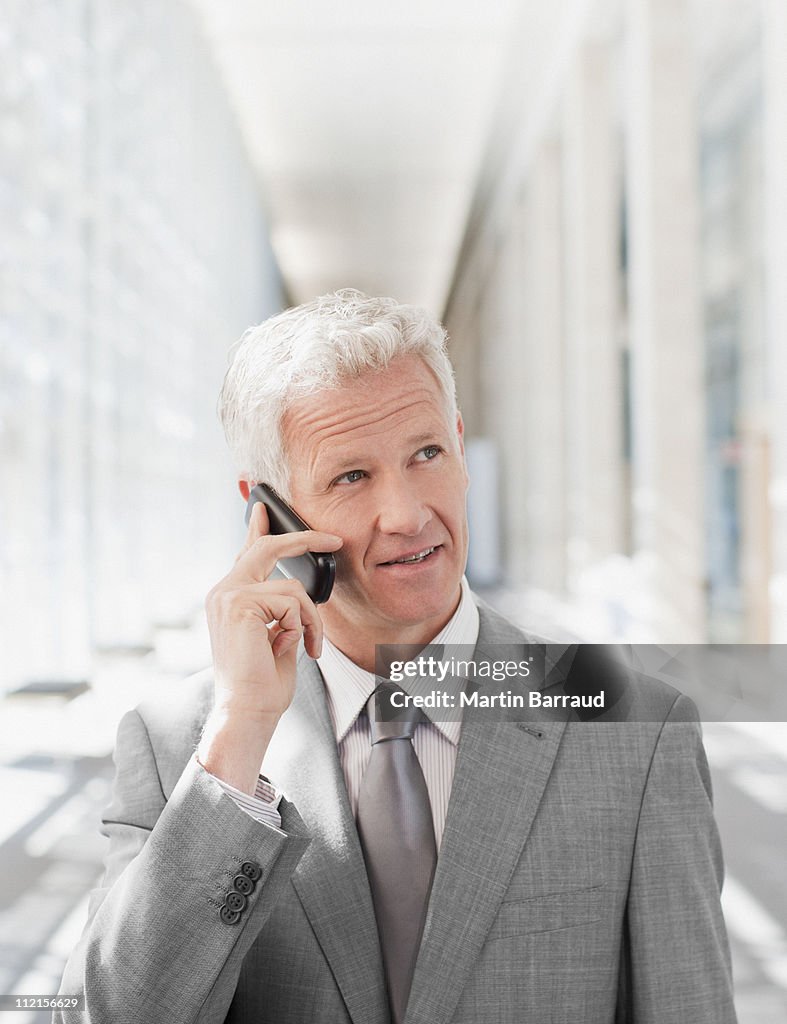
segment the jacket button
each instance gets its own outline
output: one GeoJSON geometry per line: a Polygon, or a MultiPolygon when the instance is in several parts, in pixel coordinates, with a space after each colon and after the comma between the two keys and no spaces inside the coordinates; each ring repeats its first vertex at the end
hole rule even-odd
{"type": "Polygon", "coordinates": [[[228,925],[234,925],[239,921],[241,916],[240,912],[232,910],[228,905],[224,904],[220,909],[220,917],[223,922],[228,925]]]}
{"type": "Polygon", "coordinates": [[[247,862],[244,862],[241,867],[241,873],[249,878],[253,882],[257,882],[262,874],[260,866],[256,862],[251,861],[247,862]]]}
{"type": "Polygon", "coordinates": [[[225,897],[225,904],[232,912],[240,912],[244,910],[248,903],[246,896],[232,889],[225,897]]]}
{"type": "Polygon", "coordinates": [[[245,896],[251,895],[255,888],[255,883],[247,876],[243,874],[238,874],[233,879],[233,883],[234,889],[245,896]]]}

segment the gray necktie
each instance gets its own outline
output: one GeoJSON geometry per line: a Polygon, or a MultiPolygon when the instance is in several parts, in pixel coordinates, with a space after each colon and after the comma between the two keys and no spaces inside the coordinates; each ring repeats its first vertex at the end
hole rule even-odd
{"type": "Polygon", "coordinates": [[[396,721],[385,721],[390,715],[390,693],[401,689],[386,680],[379,685],[367,704],[371,733],[372,753],[360,787],[357,823],[374,904],[390,1001],[393,1024],[401,1024],[404,1018],[425,919],[429,895],[437,857],[434,829],[426,784],[411,741],[417,723],[426,719],[418,708],[410,708],[397,713],[396,721]]]}

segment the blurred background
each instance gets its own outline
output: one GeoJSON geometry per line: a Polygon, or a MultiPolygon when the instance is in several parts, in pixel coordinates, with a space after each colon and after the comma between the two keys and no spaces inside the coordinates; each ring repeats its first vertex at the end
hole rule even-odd
{"type": "MultiPolygon", "coordinates": [[[[100,809],[107,799],[115,725],[124,709],[210,662],[201,602],[231,564],[243,534],[243,509],[214,409],[229,346],[245,328],[288,305],[346,285],[426,306],[446,322],[470,444],[471,582],[507,615],[555,638],[691,644],[787,642],[787,4],[782,0],[591,0],[401,1],[137,0],[5,0],[0,22],[0,993],[51,993],[85,919],[85,895],[101,875],[100,809]]],[[[716,723],[705,730],[729,872],[725,894],[742,1024],[782,1024],[787,1017],[787,735],[784,724],[716,723]]]]}

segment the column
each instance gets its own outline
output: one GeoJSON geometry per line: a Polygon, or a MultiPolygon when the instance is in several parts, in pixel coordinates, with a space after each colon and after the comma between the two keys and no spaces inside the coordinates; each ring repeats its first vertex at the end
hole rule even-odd
{"type": "Polygon", "coordinates": [[[768,494],[770,515],[771,567],[769,594],[770,616],[770,643],[787,643],[787,407],[785,403],[785,382],[787,378],[787,280],[784,275],[787,264],[787,67],[787,7],[782,0],[763,0],[764,80],[764,145],[765,191],[764,201],[767,374],[770,390],[767,399],[770,417],[769,430],[771,439],[768,494]]]}
{"type": "Polygon", "coordinates": [[[703,349],[699,280],[697,154],[694,75],[689,0],[628,0],[627,135],[627,189],[630,249],[629,301],[633,380],[632,406],[634,431],[634,545],[642,576],[644,615],[656,642],[702,642],[705,638],[703,495],[704,406],[703,349]]]}
{"type": "Polygon", "coordinates": [[[505,231],[496,248],[483,299],[484,322],[481,370],[483,383],[485,435],[493,441],[498,465],[499,524],[502,531],[502,575],[513,583],[527,583],[530,551],[526,519],[526,505],[528,493],[528,472],[532,450],[540,441],[528,431],[527,408],[535,387],[527,368],[522,306],[522,204],[519,197],[510,210],[505,231]]]}
{"type": "Polygon", "coordinates": [[[559,144],[553,138],[545,138],[534,157],[527,177],[523,213],[523,319],[526,353],[525,390],[523,396],[525,419],[525,441],[529,451],[525,505],[529,558],[529,584],[554,592],[562,591],[565,584],[565,510],[563,348],[561,210],[561,161],[559,144]]]}
{"type": "Polygon", "coordinates": [[[618,282],[619,208],[619,162],[617,155],[611,46],[602,41],[585,42],[577,52],[564,97],[563,120],[564,307],[565,315],[566,469],[569,584],[577,579],[583,570],[622,548],[622,395],[618,282]]]}

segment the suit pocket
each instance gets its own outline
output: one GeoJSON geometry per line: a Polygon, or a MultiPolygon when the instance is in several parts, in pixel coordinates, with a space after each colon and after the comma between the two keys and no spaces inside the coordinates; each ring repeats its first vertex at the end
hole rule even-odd
{"type": "Polygon", "coordinates": [[[503,901],[487,936],[488,940],[526,934],[552,931],[594,923],[601,919],[605,885],[599,885],[591,887],[523,899],[503,901]]]}

